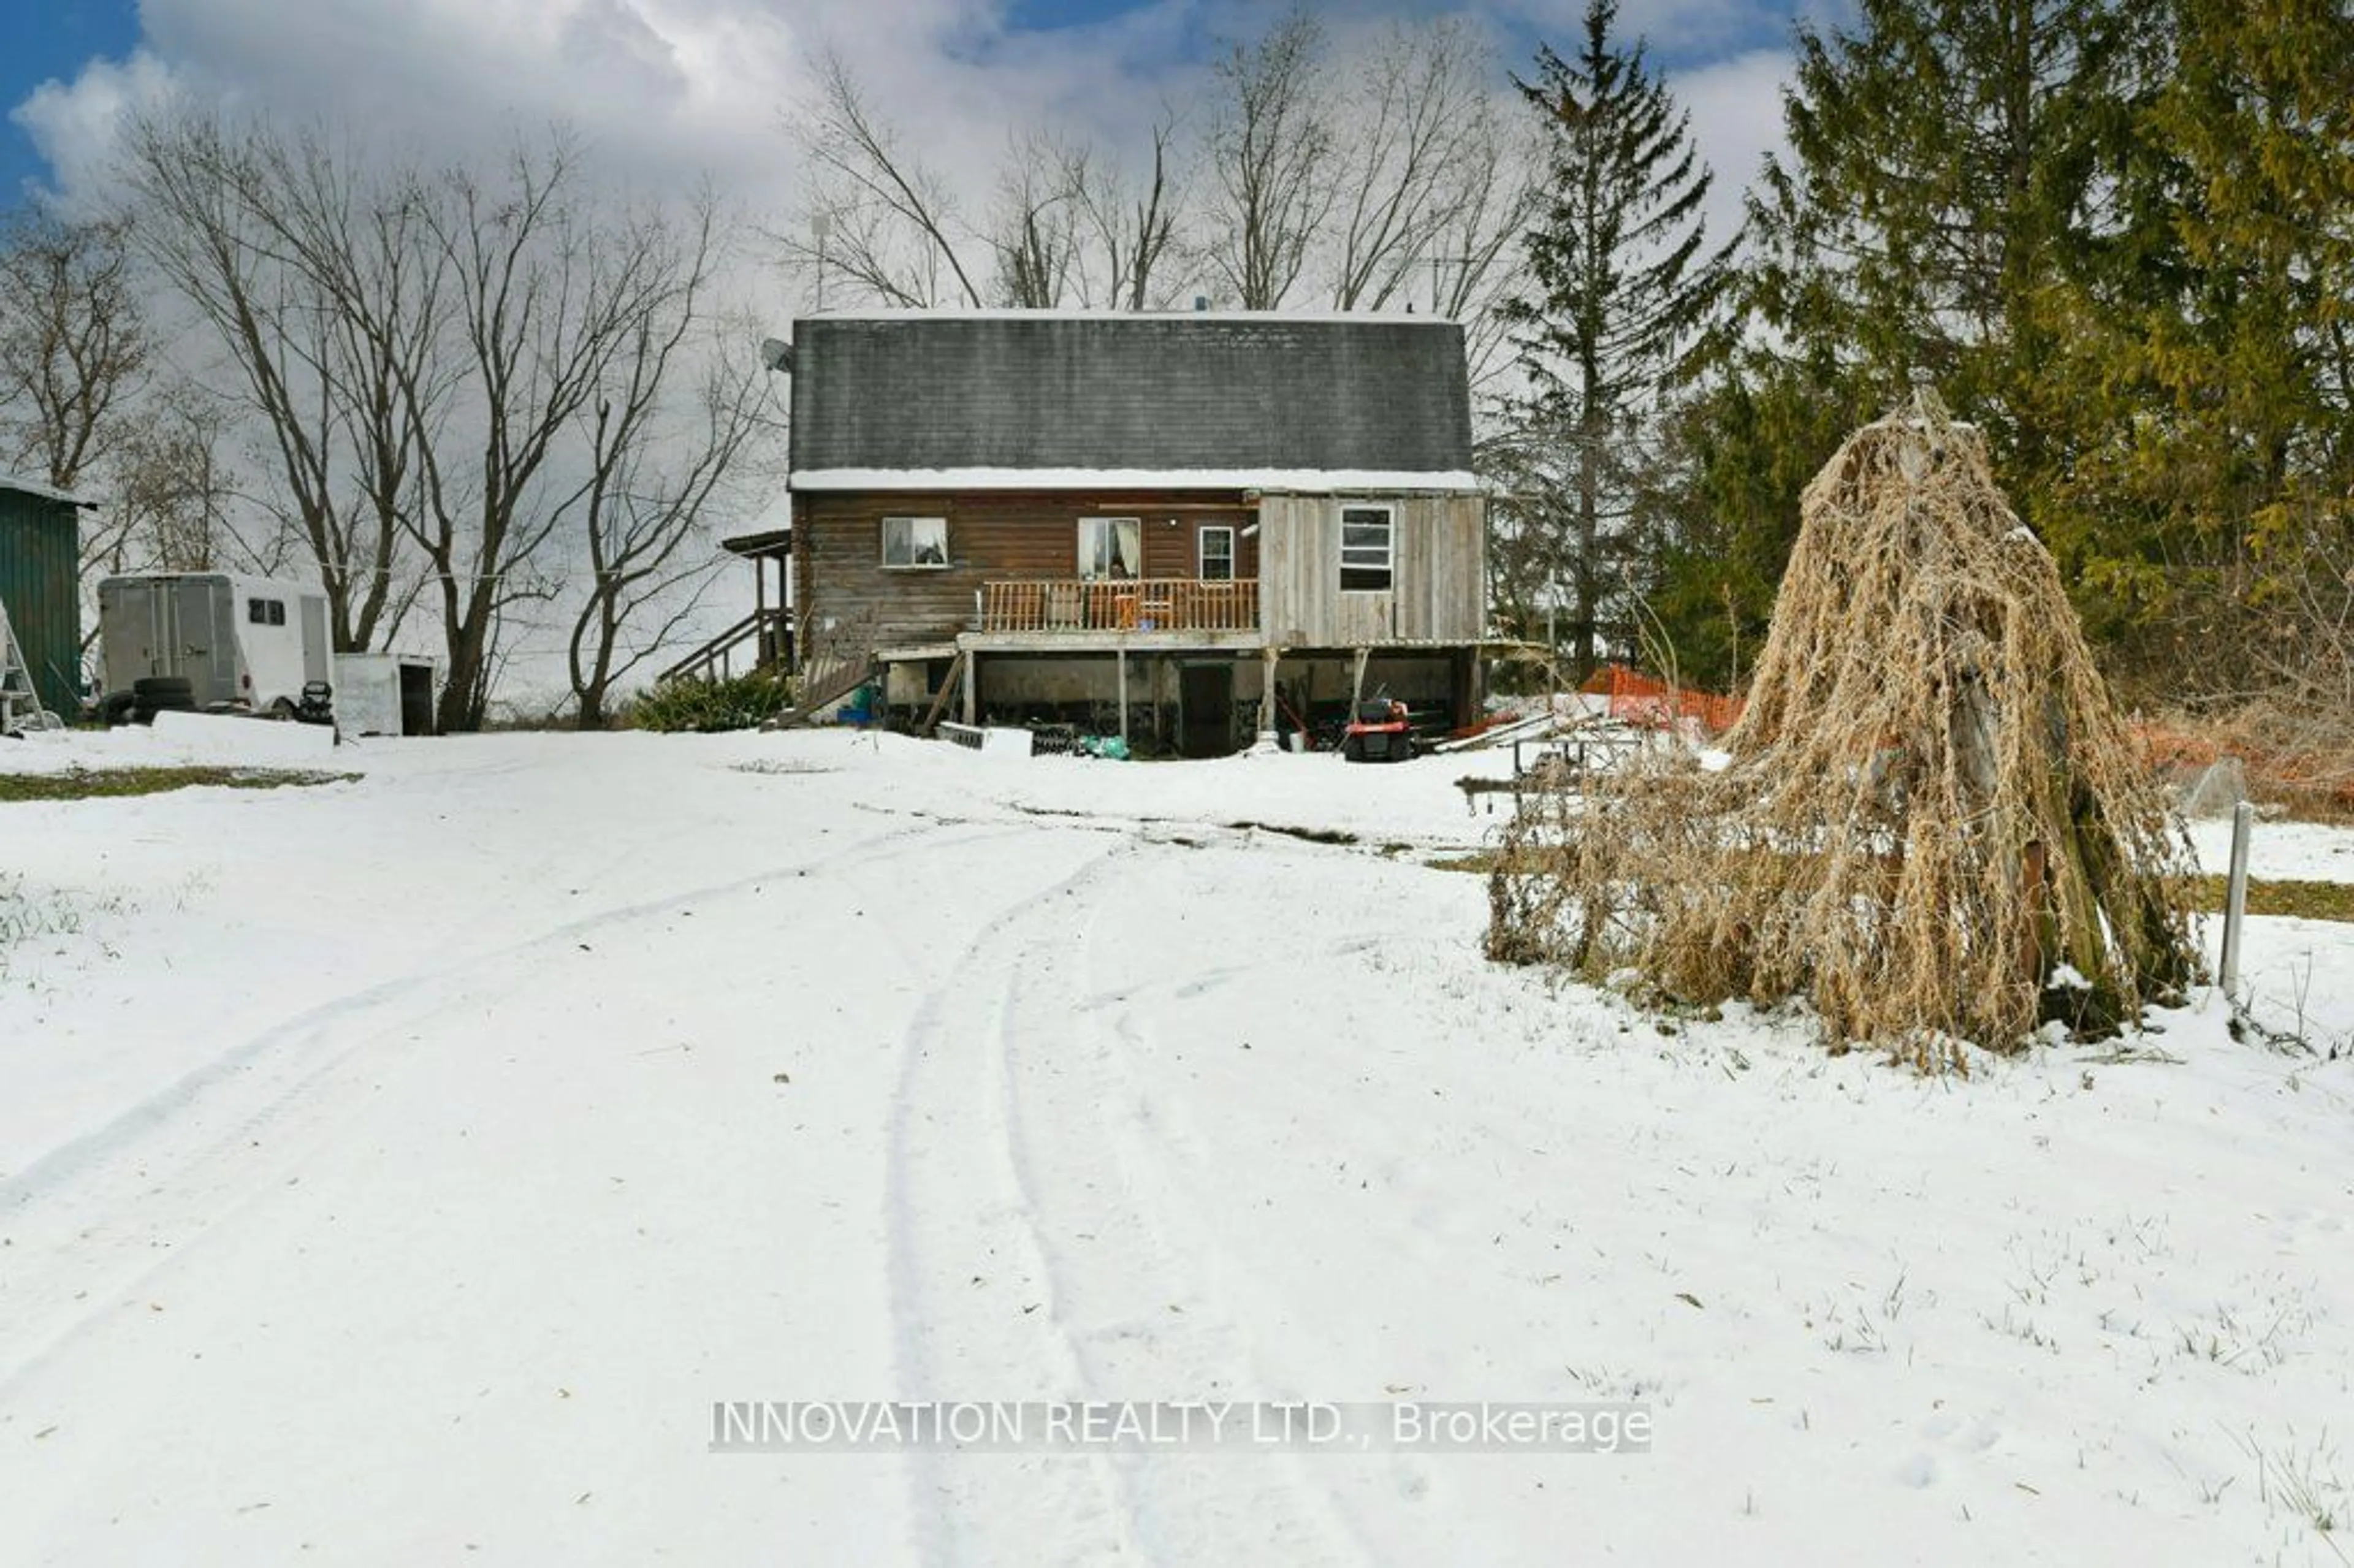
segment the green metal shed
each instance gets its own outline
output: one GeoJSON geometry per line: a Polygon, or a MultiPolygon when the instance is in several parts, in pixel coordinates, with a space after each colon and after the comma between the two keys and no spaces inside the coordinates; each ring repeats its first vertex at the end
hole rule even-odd
{"type": "Polygon", "coordinates": [[[0,605],[5,605],[44,707],[70,723],[80,710],[81,683],[78,514],[82,507],[94,504],[44,483],[0,474],[0,605]]]}

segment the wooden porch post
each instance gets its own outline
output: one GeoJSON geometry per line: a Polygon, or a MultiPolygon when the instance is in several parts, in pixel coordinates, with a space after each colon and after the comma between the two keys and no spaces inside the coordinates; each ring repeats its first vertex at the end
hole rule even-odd
{"type": "Polygon", "coordinates": [[[763,555],[751,557],[751,656],[756,669],[766,669],[777,655],[770,646],[768,627],[768,559],[763,555]]]}
{"type": "Polygon", "coordinates": [[[1277,735],[1276,697],[1277,678],[1280,654],[1280,649],[1270,646],[1263,650],[1262,688],[1258,728],[1260,738],[1272,745],[1277,735]]]}
{"type": "Polygon", "coordinates": [[[1482,715],[1482,699],[1479,652],[1477,649],[1466,649],[1458,653],[1455,675],[1456,706],[1455,724],[1458,728],[1478,723],[1482,715]]]}
{"type": "Polygon", "coordinates": [[[783,612],[781,658],[789,669],[798,666],[801,641],[801,577],[792,557],[789,553],[778,560],[778,603],[783,612]]]}
{"type": "Polygon", "coordinates": [[[978,725],[978,651],[967,651],[962,670],[961,707],[962,722],[968,726],[978,725]]]}
{"type": "Polygon", "coordinates": [[[1360,647],[1353,651],[1352,692],[1349,716],[1350,723],[1356,720],[1358,708],[1363,700],[1364,681],[1370,652],[1369,648],[1360,647]]]}
{"type": "Polygon", "coordinates": [[[1119,736],[1124,749],[1129,746],[1129,716],[1127,651],[1124,639],[1116,649],[1117,691],[1119,718],[1119,736]]]}

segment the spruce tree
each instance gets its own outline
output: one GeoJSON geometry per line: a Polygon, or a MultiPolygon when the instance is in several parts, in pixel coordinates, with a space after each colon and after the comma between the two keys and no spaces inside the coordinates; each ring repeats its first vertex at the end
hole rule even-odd
{"type": "Polygon", "coordinates": [[[2115,156],[2132,135],[2136,68],[2154,21],[2154,0],[1861,0],[1852,28],[1800,27],[1796,82],[1784,95],[1788,156],[1770,161],[1750,201],[1750,226],[1759,243],[1754,302],[1780,343],[1828,356],[1863,379],[1883,408],[1897,403],[1915,379],[1933,383],[1957,415],[1983,424],[2013,498],[2034,521],[2052,476],[2069,461],[2073,416],[2052,403],[2051,357],[2067,346],[2070,302],[2107,286],[2097,271],[2118,254],[2104,238],[2124,217],[2107,209],[2115,156]]]}
{"type": "Polygon", "coordinates": [[[2065,486],[2054,541],[2078,567],[2090,600],[2108,608],[2109,631],[2182,694],[2248,689],[2294,673],[2318,654],[2296,641],[2311,577],[2343,583],[2354,553],[2354,345],[2347,318],[2354,309],[2354,21],[2340,0],[2174,0],[2158,83],[2137,116],[2137,154],[2117,187],[2122,203],[2148,217],[2137,231],[2134,284],[2090,300],[2082,320],[2107,416],[2065,486]]]}
{"type": "Polygon", "coordinates": [[[1680,397],[1663,425],[1643,511],[1659,524],[1649,560],[1649,607],[1685,682],[1708,690],[1738,692],[1744,686],[1770,624],[1780,582],[1799,527],[1803,489],[1854,429],[1882,412],[1851,385],[1827,378],[1824,366],[1748,352],[1714,366],[1704,384],[1680,397]]]}
{"type": "Polygon", "coordinates": [[[1628,460],[1649,433],[1666,389],[1683,373],[1723,290],[1726,249],[1709,250],[1702,207],[1712,176],[1697,156],[1688,120],[1648,63],[1641,41],[1627,47],[1612,36],[1616,0],[1588,0],[1582,42],[1569,58],[1542,47],[1534,79],[1515,81],[1547,132],[1547,184],[1538,221],[1525,238],[1533,293],[1507,308],[1530,391],[1518,402],[1505,463],[1523,519],[1522,546],[1550,552],[1547,577],[1571,588],[1570,638],[1579,675],[1594,668],[1612,554],[1626,555],[1640,465],[1628,460]]]}

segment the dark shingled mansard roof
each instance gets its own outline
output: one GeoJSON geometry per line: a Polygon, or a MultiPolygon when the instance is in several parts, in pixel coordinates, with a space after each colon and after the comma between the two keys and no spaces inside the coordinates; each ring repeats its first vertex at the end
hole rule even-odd
{"type": "Polygon", "coordinates": [[[794,323],[790,457],[796,488],[847,488],[932,471],[986,471],[983,482],[1013,482],[1016,476],[1119,472],[1235,482],[1235,476],[1342,474],[1427,477],[1450,488],[1469,483],[1471,436],[1463,332],[1454,322],[1396,316],[1289,316],[1273,313],[1086,314],[981,312],[811,317],[794,323]]]}

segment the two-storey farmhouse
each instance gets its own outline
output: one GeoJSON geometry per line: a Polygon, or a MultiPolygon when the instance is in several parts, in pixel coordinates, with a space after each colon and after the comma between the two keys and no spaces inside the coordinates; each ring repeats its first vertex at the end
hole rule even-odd
{"type": "Polygon", "coordinates": [[[925,313],[811,317],[796,323],[791,350],[790,548],[801,666],[869,656],[883,665],[885,703],[899,716],[940,710],[969,722],[1073,721],[1197,757],[1236,750],[1257,733],[1309,727],[1363,693],[1390,694],[1441,723],[1464,723],[1475,706],[1484,600],[1484,505],[1473,476],[1464,338],[1456,323],[1402,315],[925,313]]]}

